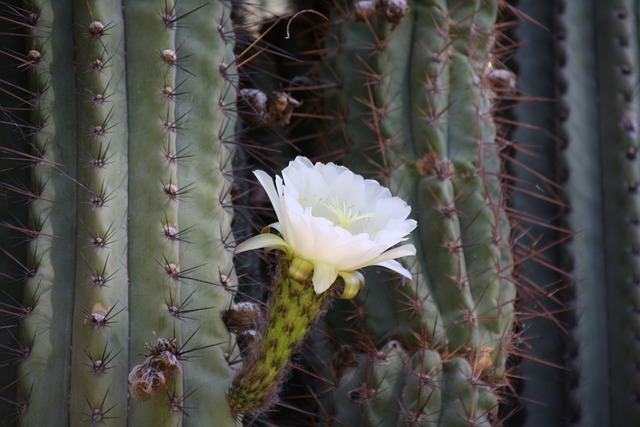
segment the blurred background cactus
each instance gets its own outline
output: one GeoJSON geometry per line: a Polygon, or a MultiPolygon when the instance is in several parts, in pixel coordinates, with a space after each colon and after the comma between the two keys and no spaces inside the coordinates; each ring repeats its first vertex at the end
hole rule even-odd
{"type": "Polygon", "coordinates": [[[630,0],[581,2],[520,0],[514,4],[490,0],[263,1],[12,1],[0,3],[0,151],[0,269],[0,411],[4,425],[211,425],[288,425],[597,426],[639,425],[637,354],[637,189],[637,3],[630,0]],[[256,167],[274,175],[299,153],[320,161],[335,161],[381,183],[410,203],[419,225],[411,238],[419,253],[407,266],[415,277],[411,283],[378,268],[365,271],[366,286],[354,301],[336,301],[308,338],[282,388],[281,400],[268,412],[235,420],[225,398],[231,381],[263,323],[261,310],[270,288],[269,258],[253,253],[231,255],[234,246],[274,220],[267,198],[250,173],[256,167]]]}

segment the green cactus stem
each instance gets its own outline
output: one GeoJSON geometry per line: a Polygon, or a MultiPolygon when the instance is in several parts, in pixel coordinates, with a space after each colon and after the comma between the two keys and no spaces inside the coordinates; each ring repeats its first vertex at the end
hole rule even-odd
{"type": "Polygon", "coordinates": [[[289,276],[290,261],[282,257],[279,262],[278,270],[271,296],[268,302],[268,313],[266,322],[252,346],[252,352],[244,362],[243,369],[235,379],[229,392],[229,402],[233,412],[237,414],[256,413],[263,412],[276,402],[279,389],[288,371],[291,357],[300,346],[304,338],[318,318],[327,309],[331,299],[331,291],[316,295],[310,279],[299,281],[289,276]]]}
{"type": "Polygon", "coordinates": [[[637,14],[638,2],[619,0],[615,1],[592,1],[580,6],[564,0],[553,10],[560,35],[556,63],[559,75],[555,130],[562,140],[560,155],[567,203],[566,224],[577,234],[564,248],[564,266],[573,274],[566,282],[575,287],[574,298],[570,303],[575,311],[571,322],[566,357],[569,373],[568,404],[564,405],[566,419],[570,419],[575,426],[611,426],[640,424],[640,358],[640,302],[638,298],[638,285],[640,281],[640,214],[638,206],[638,191],[640,179],[638,126],[640,107],[638,88],[640,57],[637,48],[640,32],[637,14]]]}

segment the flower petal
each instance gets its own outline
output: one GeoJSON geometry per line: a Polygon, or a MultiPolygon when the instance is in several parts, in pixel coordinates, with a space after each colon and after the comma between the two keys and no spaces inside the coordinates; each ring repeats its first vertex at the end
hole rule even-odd
{"type": "Polygon", "coordinates": [[[314,268],[313,277],[312,281],[316,294],[320,294],[326,291],[335,281],[338,276],[338,271],[334,267],[327,264],[321,263],[315,263],[314,268]]]}
{"type": "Polygon", "coordinates": [[[279,193],[277,192],[272,178],[265,172],[261,170],[255,170],[254,174],[264,189],[273,207],[275,212],[278,219],[281,220],[280,197],[279,193]]]}
{"type": "Polygon", "coordinates": [[[262,248],[276,248],[281,250],[286,251],[290,249],[289,245],[284,241],[281,237],[274,234],[260,234],[245,241],[240,244],[235,248],[234,253],[236,254],[247,251],[262,248]]]}
{"type": "Polygon", "coordinates": [[[397,261],[395,260],[388,260],[390,261],[385,261],[375,264],[377,265],[386,268],[395,272],[401,275],[410,280],[412,280],[412,274],[397,261]]]}
{"type": "Polygon", "coordinates": [[[381,254],[376,258],[371,260],[371,265],[376,265],[382,262],[406,256],[414,256],[416,253],[416,247],[412,244],[407,244],[398,247],[392,248],[381,254]]]}

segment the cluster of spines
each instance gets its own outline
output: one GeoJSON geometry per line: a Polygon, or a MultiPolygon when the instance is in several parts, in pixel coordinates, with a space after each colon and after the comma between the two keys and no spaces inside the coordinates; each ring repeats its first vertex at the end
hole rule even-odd
{"type": "Polygon", "coordinates": [[[420,270],[428,271],[432,278],[415,269],[416,281],[431,290],[420,298],[433,297],[440,307],[440,314],[424,317],[433,323],[421,325],[429,333],[437,332],[436,341],[449,347],[451,352],[465,352],[471,343],[490,342],[496,355],[500,353],[500,342],[509,328],[514,295],[509,289],[511,263],[508,259],[510,226],[502,210],[503,196],[499,181],[501,169],[488,91],[480,77],[489,65],[493,26],[498,5],[458,5],[448,10],[445,4],[431,5],[416,3],[403,21],[395,27],[374,18],[365,22],[355,22],[351,13],[342,11],[344,26],[330,36],[331,42],[340,44],[339,34],[356,38],[334,48],[341,56],[334,61],[355,72],[339,76],[356,80],[350,84],[339,80],[338,86],[358,93],[341,94],[339,102],[349,103],[344,121],[345,137],[352,141],[345,162],[356,170],[361,169],[386,181],[394,191],[408,198],[414,206],[431,206],[431,209],[419,209],[420,238],[415,239],[425,255],[420,270]],[[401,87],[404,72],[410,74],[417,87],[401,87]],[[412,37],[421,41],[409,44],[404,37],[412,37]],[[499,290],[508,293],[498,301],[499,290]],[[437,285],[426,283],[439,277],[437,285]],[[409,52],[405,45],[411,45],[415,51],[409,52]],[[376,31],[382,25],[385,31],[376,31]]]}
{"type": "Polygon", "coordinates": [[[314,347],[315,357],[324,359],[323,366],[327,369],[322,374],[322,385],[316,388],[318,392],[314,396],[320,404],[316,422],[329,425],[401,425],[414,426],[444,423],[463,426],[496,425],[498,403],[494,389],[482,380],[480,372],[469,364],[464,358],[447,356],[433,349],[422,349],[409,352],[401,343],[391,340],[379,349],[371,348],[365,353],[346,344],[333,354],[320,346],[314,347]]]}
{"type": "MultiPolygon", "coordinates": [[[[183,322],[183,338],[189,338],[189,350],[198,349],[193,358],[183,368],[184,382],[190,386],[185,391],[189,415],[185,422],[197,425],[215,420],[232,426],[234,421],[225,396],[234,372],[228,366],[235,355],[229,333],[221,320],[221,312],[230,305],[236,281],[232,263],[233,237],[231,229],[233,193],[233,175],[231,171],[234,149],[237,74],[233,72],[235,63],[230,15],[231,4],[223,2],[204,3],[196,1],[176,1],[176,16],[186,16],[184,26],[178,25],[176,41],[177,50],[183,52],[188,68],[178,68],[177,80],[186,94],[176,107],[176,116],[186,118],[186,128],[178,133],[177,153],[186,152],[192,155],[178,173],[178,180],[185,185],[191,184],[187,202],[182,206],[178,215],[178,222],[190,227],[194,220],[198,221],[197,227],[189,236],[189,242],[180,241],[181,253],[186,253],[180,264],[185,279],[203,278],[208,284],[194,279],[189,287],[183,285],[183,298],[195,290],[196,296],[193,308],[208,308],[198,315],[196,321],[183,322]]],[[[195,311],[189,317],[196,317],[195,311]]]]}
{"type": "MultiPolygon", "coordinates": [[[[433,143],[453,138],[447,135],[456,123],[465,121],[464,117],[477,115],[481,121],[491,119],[491,100],[486,98],[468,103],[460,100],[458,106],[449,99],[452,87],[448,70],[452,66],[451,49],[457,41],[471,35],[482,44],[482,39],[488,34],[482,32],[482,27],[471,23],[476,17],[476,5],[471,2],[453,6],[448,11],[444,1],[428,5],[414,1],[408,18],[414,20],[416,14],[422,13],[423,24],[415,25],[418,30],[431,32],[425,39],[437,45],[416,44],[412,55],[427,58],[424,63],[415,63],[411,72],[416,74],[410,80],[422,83],[420,90],[403,89],[397,97],[395,84],[402,80],[394,70],[380,70],[387,64],[401,64],[406,67],[406,52],[397,49],[410,44],[405,39],[392,44],[400,38],[391,36],[404,31],[403,37],[414,37],[411,26],[396,22],[384,22],[375,17],[361,16],[365,31],[353,38],[354,33],[342,34],[348,41],[338,39],[335,51],[344,57],[344,43],[355,42],[352,46],[358,66],[345,72],[336,72],[334,76],[348,76],[353,82],[342,81],[334,86],[343,106],[335,110],[338,122],[344,124],[336,134],[349,141],[346,148],[323,140],[321,145],[332,148],[320,154],[330,156],[337,152],[347,152],[346,161],[349,166],[359,165],[359,171],[381,179],[397,193],[409,199],[414,206],[429,204],[438,207],[421,213],[425,222],[441,224],[440,228],[430,226],[432,236],[423,236],[426,241],[442,241],[448,239],[449,243],[436,250],[442,255],[428,262],[440,269],[438,259],[445,260],[449,265],[452,274],[444,274],[462,290],[470,286],[471,282],[476,282],[477,293],[463,291],[463,308],[454,304],[450,308],[455,314],[445,323],[436,303],[424,266],[413,266],[414,275],[418,280],[411,284],[391,283],[388,276],[370,275],[365,291],[370,292],[368,298],[395,302],[382,306],[378,312],[371,310],[367,313],[361,302],[356,302],[354,312],[350,308],[348,315],[359,321],[355,330],[361,344],[368,340],[370,335],[374,335],[376,342],[365,342],[365,351],[377,347],[395,337],[410,346],[414,356],[397,358],[404,361],[403,370],[407,370],[415,356],[426,351],[419,349],[429,341],[424,337],[435,337],[435,348],[444,355],[447,360],[433,364],[448,364],[454,367],[450,373],[453,377],[458,372],[470,372],[461,383],[469,390],[468,385],[474,382],[490,390],[491,399],[478,399],[492,404],[482,403],[493,413],[495,406],[493,390],[477,378],[486,372],[504,366],[504,351],[511,345],[510,315],[501,316],[497,325],[491,324],[496,310],[510,312],[514,297],[512,290],[510,246],[508,241],[509,225],[503,210],[502,190],[497,179],[501,166],[494,146],[488,142],[495,140],[491,124],[478,126],[475,132],[464,131],[463,137],[473,148],[475,143],[480,149],[476,151],[453,148],[446,145],[435,147],[433,143]],[[449,336],[457,329],[462,343],[475,334],[467,329],[485,323],[488,329],[498,329],[498,349],[488,345],[476,345],[476,350],[470,352],[467,360],[455,357],[455,353],[464,354],[469,349],[459,343],[452,343],[449,336]],[[487,241],[494,241],[498,250],[491,252],[488,263],[475,267],[475,271],[463,262],[452,262],[471,247],[479,247],[487,241]],[[464,220],[457,205],[469,204],[475,206],[484,201],[487,207],[488,226],[475,230],[479,215],[465,213],[467,225],[461,225],[464,220]],[[498,283],[506,291],[500,294],[497,303],[488,297],[493,294],[483,277],[498,275],[498,283]],[[429,146],[416,151],[411,141],[416,135],[422,138],[428,136],[429,146]],[[420,96],[425,93],[430,96],[422,108],[408,108],[416,105],[415,96],[420,96]],[[412,122],[426,124],[422,129],[415,128],[411,133],[405,120],[413,113],[412,122]],[[422,181],[431,181],[431,186],[423,187],[419,197],[413,190],[422,181]],[[459,104],[475,107],[477,111],[457,111],[459,104]],[[457,230],[445,224],[457,217],[457,230]],[[468,197],[472,193],[482,195],[478,201],[468,197]],[[448,230],[452,234],[445,239],[443,233],[448,230]],[[367,42],[374,33],[374,43],[367,42]],[[352,153],[364,154],[360,159],[352,153]],[[478,303],[489,302],[485,308],[478,303]],[[497,353],[493,357],[489,356],[493,350],[497,353]],[[451,183],[457,179],[457,188],[451,183]],[[492,270],[491,266],[503,266],[492,270]],[[479,34],[472,33],[480,28],[479,34]],[[404,54],[405,59],[398,61],[404,54]],[[380,298],[379,293],[387,296],[380,298]]],[[[203,104],[217,113],[228,108],[228,96],[232,96],[233,90],[226,92],[218,100],[199,98],[205,92],[199,90],[197,80],[204,76],[213,75],[212,67],[219,71],[227,78],[232,78],[231,74],[235,64],[202,64],[204,68],[193,66],[194,57],[207,50],[208,46],[189,46],[193,38],[177,36],[180,42],[172,41],[174,48],[164,46],[152,51],[155,56],[141,70],[153,67],[154,60],[166,68],[166,73],[170,82],[164,82],[160,91],[167,99],[181,98],[186,100],[173,108],[168,101],[161,113],[145,111],[138,124],[141,140],[151,137],[144,127],[148,125],[157,132],[158,119],[163,128],[160,139],[161,152],[166,162],[159,185],[170,205],[186,198],[190,203],[181,203],[180,209],[153,208],[153,215],[160,217],[158,227],[163,239],[160,246],[168,249],[159,254],[142,254],[163,268],[156,285],[166,293],[158,292],[156,303],[158,312],[169,313],[176,319],[187,319],[189,299],[196,291],[189,289],[184,292],[186,279],[193,278],[195,269],[201,264],[192,261],[193,246],[184,237],[186,228],[181,225],[189,222],[181,219],[186,205],[203,207],[202,211],[192,214],[197,216],[210,215],[211,209],[204,204],[192,203],[192,199],[202,200],[193,192],[210,184],[202,185],[198,181],[202,175],[196,172],[197,177],[185,175],[191,169],[176,167],[193,152],[194,141],[181,145],[179,135],[201,129],[214,128],[207,117],[201,117],[202,121],[192,120],[196,105],[200,108],[203,104]]],[[[92,18],[89,27],[82,27],[82,23],[78,23],[77,33],[87,36],[87,30],[91,39],[98,42],[110,55],[119,49],[110,50],[102,43],[100,34],[113,35],[113,24],[118,21],[98,16],[98,11],[91,9],[92,18]],[[90,25],[95,22],[102,24],[90,25]]],[[[187,5],[185,1],[173,4],[165,2],[154,10],[167,28],[175,29],[178,23],[176,17],[183,16],[203,5],[187,5]],[[172,12],[166,15],[163,11],[172,12]]],[[[79,226],[84,232],[85,238],[80,237],[80,244],[86,243],[87,239],[97,244],[91,249],[100,254],[99,248],[114,240],[116,229],[109,225],[97,231],[86,224],[91,221],[80,220],[79,226]]],[[[195,322],[167,322],[165,317],[165,330],[160,331],[161,336],[174,336],[182,341],[182,337],[199,337],[201,332],[192,334],[195,322]],[[186,332],[176,334],[169,326],[188,324],[186,332]]],[[[113,163],[113,147],[109,143],[99,146],[92,156],[92,167],[99,168],[113,163]]],[[[436,396],[423,402],[424,396],[415,398],[420,404],[402,406],[403,411],[407,411],[405,420],[420,419],[418,407],[435,408],[436,396]]],[[[91,136],[100,139],[113,130],[109,124],[123,124],[108,112],[95,127],[91,136]]],[[[196,394],[191,389],[181,392],[176,389],[175,396],[169,392],[170,408],[176,408],[175,413],[180,413],[187,397],[192,400],[196,394]]],[[[102,89],[92,92],[91,99],[97,106],[110,102],[112,89],[116,83],[109,82],[102,89]]],[[[85,353],[87,357],[101,361],[113,361],[119,355],[105,346],[85,353]]],[[[150,160],[157,161],[158,150],[134,153],[138,160],[131,164],[130,173],[134,173],[138,167],[150,160]]],[[[223,182],[213,188],[222,207],[228,204],[234,190],[223,182]]],[[[110,273],[105,260],[104,266],[91,276],[111,283],[120,272],[116,270],[110,273]]],[[[97,308],[108,318],[115,316],[119,322],[122,314],[116,304],[101,305],[97,308]]],[[[207,271],[204,275],[209,279],[217,276],[221,284],[229,283],[230,266],[223,271],[218,267],[218,271],[207,271]]],[[[482,414],[474,409],[476,400],[472,398],[469,404],[463,399],[464,410],[453,410],[455,420],[462,420],[464,411],[473,414],[482,414]]],[[[146,45],[156,46],[155,31],[144,25],[131,30],[140,32],[141,40],[151,37],[153,42],[146,45]]],[[[228,173],[230,154],[224,149],[217,162],[223,177],[228,173]]],[[[217,135],[219,141],[226,142],[233,131],[231,121],[224,120],[226,124],[221,124],[222,133],[217,135]]],[[[333,20],[331,25],[341,25],[354,18],[348,9],[342,9],[342,19],[333,20]]],[[[144,249],[149,241],[158,241],[158,236],[143,235],[138,241],[139,247],[144,249]]],[[[193,363],[182,365],[184,377],[198,377],[198,370],[188,371],[193,363]]],[[[224,242],[223,247],[228,247],[229,232],[222,232],[212,240],[224,242]]],[[[107,393],[103,393],[101,402],[90,409],[111,408],[107,401],[107,393]]],[[[467,61],[467,55],[483,57],[472,48],[466,52],[456,52],[462,56],[461,62],[467,61]]],[[[425,410],[431,420],[449,416],[441,412],[437,411],[425,410]]],[[[135,342],[151,341],[154,337],[140,328],[141,334],[135,342]]],[[[145,355],[136,357],[134,348],[130,355],[132,365],[144,361],[145,355]]],[[[480,62],[480,69],[470,71],[476,77],[488,70],[487,64],[480,62]]],[[[94,193],[109,195],[112,190],[101,184],[94,193]]],[[[199,348],[211,344],[215,339],[205,338],[194,347],[199,348]]],[[[79,132],[86,131],[87,122],[80,116],[78,126],[79,132]]],[[[211,135],[207,134],[197,138],[197,144],[207,144],[211,135]]],[[[83,309],[86,319],[93,318],[93,306],[83,309]]],[[[219,21],[222,38],[227,35],[225,28],[228,22],[219,21]]],[[[277,147],[292,146],[289,141],[280,138],[277,147]]],[[[473,340],[484,342],[488,334],[481,332],[473,340]]],[[[376,366],[375,358],[366,358],[368,366],[376,366]]],[[[214,222],[220,217],[224,223],[230,218],[223,212],[214,222]]],[[[194,407],[200,408],[208,404],[201,399],[194,407]]],[[[406,393],[411,380],[408,375],[405,383],[406,393]]],[[[481,78],[473,83],[481,85],[487,83],[481,78]]],[[[87,188],[83,174],[78,181],[87,188]]],[[[452,377],[450,390],[454,389],[456,379],[452,377]]],[[[463,40],[459,45],[469,47],[468,40],[463,40]]],[[[204,306],[194,310],[214,311],[204,306]]],[[[333,72],[345,64],[334,64],[333,72]]],[[[137,282],[157,280],[144,278],[135,280],[137,282]]],[[[224,252],[218,256],[229,259],[229,254],[224,252]]],[[[473,418],[467,417],[467,422],[475,423],[473,418]]],[[[202,271],[199,267],[197,276],[202,277],[202,271]]],[[[386,4],[391,2],[360,2],[386,4]]],[[[127,87],[131,97],[131,82],[127,87]]],[[[434,350],[425,350],[433,354],[439,354],[434,350]]],[[[85,410],[85,416],[95,413],[85,410]]],[[[219,292],[219,288],[212,288],[212,292],[219,292]]],[[[226,89],[232,88],[233,84],[227,84],[226,89]]],[[[125,8],[126,20],[130,16],[125,8]]],[[[128,132],[132,132],[133,126],[129,126],[128,132]]],[[[138,192],[142,197],[147,195],[143,192],[138,192]]],[[[128,286],[136,286],[133,280],[128,286]]],[[[147,360],[154,354],[146,354],[147,360]]],[[[396,381],[391,387],[399,387],[396,381]]],[[[204,254],[207,258],[217,256],[204,254]]],[[[418,238],[415,245],[421,246],[418,238]]],[[[112,409],[109,416],[116,414],[112,409]]],[[[262,153],[262,159],[269,157],[262,153]]],[[[219,351],[213,357],[220,357],[219,351]]],[[[30,61],[37,57],[34,53],[30,61]]],[[[126,125],[132,123],[130,118],[126,125]]],[[[487,258],[484,252],[481,257],[487,258]]],[[[493,13],[489,8],[489,16],[493,13]]],[[[131,23],[120,25],[136,25],[131,23]]],[[[158,408],[148,410],[153,412],[158,408]]],[[[140,62],[144,62],[141,55],[140,62]]]]}
{"type": "MultiPolygon", "coordinates": [[[[366,13],[335,1],[326,28],[323,64],[315,90],[324,89],[325,110],[315,116],[319,119],[331,119],[331,128],[316,141],[323,150],[303,151],[331,159],[337,158],[358,171],[379,179],[416,206],[434,206],[421,212],[429,228],[419,241],[442,243],[428,245],[438,255],[427,261],[433,268],[413,267],[415,283],[403,284],[381,273],[369,274],[363,296],[353,303],[336,303],[330,315],[330,327],[340,335],[330,346],[355,338],[357,351],[372,351],[395,337],[415,352],[426,347],[445,358],[443,362],[472,373],[466,377],[469,391],[481,387],[487,422],[495,422],[498,391],[504,385],[507,355],[514,350],[513,307],[516,300],[510,222],[506,213],[504,155],[504,141],[497,135],[494,120],[497,97],[514,89],[513,77],[492,54],[497,2],[478,5],[468,2],[447,6],[443,1],[436,4],[413,3],[405,19],[390,21],[377,15],[392,2],[379,1],[366,13]],[[424,270],[440,269],[443,261],[451,270],[440,275],[454,286],[439,290],[440,279],[431,285],[424,270]],[[409,56],[425,60],[414,62],[410,81],[420,82],[420,90],[405,86],[405,72],[395,72],[400,68],[409,66],[409,56]],[[414,52],[407,52],[410,37],[422,37],[426,42],[413,44],[414,52]],[[379,302],[373,311],[362,302],[368,299],[379,302]],[[429,142],[416,149],[413,139],[429,142]],[[439,307],[433,291],[441,292],[439,307]],[[430,182],[416,194],[420,182],[430,182]],[[413,24],[418,15],[422,25],[413,24]],[[445,322],[442,311],[450,318],[445,322]]],[[[277,134],[276,141],[248,149],[261,165],[271,165],[273,160],[256,151],[293,146],[292,142],[277,134]]],[[[320,380],[331,391],[340,379],[325,362],[320,361],[325,377],[320,380]]],[[[466,415],[469,423],[477,415],[472,398],[466,415]]],[[[449,412],[462,421],[465,410],[458,409],[449,412]]],[[[450,416],[439,410],[432,413],[433,418],[450,416]]],[[[333,410],[325,405],[319,412],[328,414],[333,410]]],[[[316,397],[324,402],[326,389],[316,397]]]]}

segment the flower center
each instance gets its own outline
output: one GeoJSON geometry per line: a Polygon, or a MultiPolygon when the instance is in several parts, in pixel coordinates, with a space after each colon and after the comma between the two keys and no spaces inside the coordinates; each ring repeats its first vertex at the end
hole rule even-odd
{"type": "Polygon", "coordinates": [[[350,207],[347,207],[344,201],[341,206],[336,200],[332,204],[328,204],[327,207],[334,215],[336,219],[333,223],[349,231],[349,227],[354,223],[360,220],[374,217],[374,213],[367,213],[361,214],[350,207]]]}

